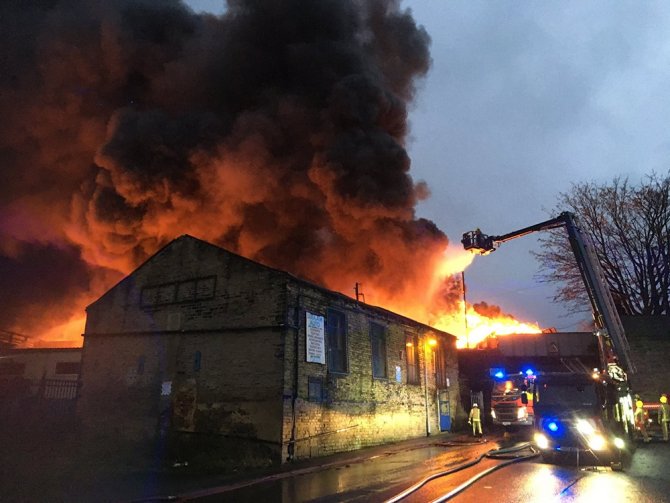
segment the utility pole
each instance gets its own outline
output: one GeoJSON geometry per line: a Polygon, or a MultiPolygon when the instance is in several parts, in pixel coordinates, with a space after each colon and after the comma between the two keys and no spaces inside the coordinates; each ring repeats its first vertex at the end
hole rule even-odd
{"type": "Polygon", "coordinates": [[[466,348],[470,349],[469,348],[469,332],[467,320],[467,311],[466,292],[465,279],[464,275],[464,271],[461,272],[462,285],[463,303],[464,317],[464,321],[466,340],[466,348]]]}
{"type": "Polygon", "coordinates": [[[362,297],[362,302],[365,303],[365,296],[363,292],[361,290],[362,284],[361,284],[357,282],[355,284],[354,292],[355,290],[356,300],[360,302],[362,297]]]}

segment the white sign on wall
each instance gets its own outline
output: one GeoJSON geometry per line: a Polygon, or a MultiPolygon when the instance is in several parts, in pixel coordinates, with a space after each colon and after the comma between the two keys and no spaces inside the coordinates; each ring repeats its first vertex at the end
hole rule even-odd
{"type": "Polygon", "coordinates": [[[316,315],[306,312],[306,361],[316,363],[325,364],[325,318],[322,316],[316,315]]]}

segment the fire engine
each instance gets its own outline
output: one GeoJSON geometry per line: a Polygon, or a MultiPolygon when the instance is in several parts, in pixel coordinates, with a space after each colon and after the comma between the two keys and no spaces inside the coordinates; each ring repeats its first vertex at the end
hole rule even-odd
{"type": "Polygon", "coordinates": [[[519,397],[524,405],[533,404],[534,442],[546,460],[565,453],[576,453],[578,464],[581,454],[587,455],[597,464],[610,464],[613,469],[623,469],[623,456],[632,450],[635,430],[632,399],[628,377],[635,369],[623,328],[593,246],[579,228],[576,217],[571,212],[564,212],[555,218],[499,236],[486,235],[478,229],[464,234],[461,241],[466,250],[485,255],[495,251],[501,243],[535,232],[561,228],[565,230],[591,305],[595,327],[594,336],[597,342],[600,367],[588,372],[571,370],[566,372],[538,372],[533,384],[532,403],[525,393],[519,397]]]}
{"type": "Polygon", "coordinates": [[[494,424],[505,426],[532,426],[534,422],[533,395],[536,376],[532,368],[518,373],[505,374],[503,370],[497,370],[493,375],[493,386],[491,394],[491,416],[494,424]]]}

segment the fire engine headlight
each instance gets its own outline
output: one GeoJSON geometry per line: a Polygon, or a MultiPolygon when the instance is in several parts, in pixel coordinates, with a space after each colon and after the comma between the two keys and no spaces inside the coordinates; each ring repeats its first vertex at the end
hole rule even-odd
{"type": "Polygon", "coordinates": [[[526,416],[526,408],[524,407],[519,407],[517,411],[517,419],[524,419],[526,416]]]}
{"type": "Polygon", "coordinates": [[[594,433],[588,437],[587,442],[589,447],[593,450],[601,450],[605,449],[607,444],[605,439],[601,434],[594,433]]]}
{"type": "Polygon", "coordinates": [[[615,437],[613,441],[614,445],[619,449],[623,449],[625,446],[625,441],[622,439],[618,437],[615,437]]]}
{"type": "Polygon", "coordinates": [[[536,444],[539,449],[548,449],[549,447],[549,441],[547,437],[543,434],[541,433],[535,433],[534,438],[534,440],[536,444]]]}
{"type": "Polygon", "coordinates": [[[592,424],[585,420],[583,420],[579,419],[576,424],[576,428],[581,434],[586,435],[591,435],[595,433],[595,430],[592,424]]]}
{"type": "Polygon", "coordinates": [[[492,408],[491,413],[491,415],[494,420],[496,418],[496,414],[494,410],[492,408]]]}

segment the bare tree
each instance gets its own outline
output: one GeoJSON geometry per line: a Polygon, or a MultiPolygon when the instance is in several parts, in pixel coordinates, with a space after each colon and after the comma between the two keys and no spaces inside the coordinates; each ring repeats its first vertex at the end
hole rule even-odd
{"type": "MultiPolygon", "coordinates": [[[[555,214],[567,210],[576,214],[582,233],[590,238],[600,261],[619,313],[626,315],[670,315],[670,171],[663,177],[653,173],[636,186],[631,184],[627,178],[617,177],[607,184],[586,183],[574,184],[569,192],[560,194],[555,214]]],[[[564,232],[551,231],[540,238],[542,250],[534,254],[541,264],[539,280],[562,284],[554,300],[566,302],[573,311],[579,311],[588,303],[580,276],[564,232]]]]}

